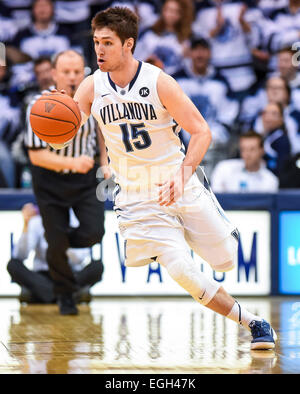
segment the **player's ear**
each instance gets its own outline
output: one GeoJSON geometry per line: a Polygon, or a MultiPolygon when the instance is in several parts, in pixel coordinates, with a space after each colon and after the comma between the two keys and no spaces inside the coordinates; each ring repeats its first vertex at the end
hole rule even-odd
{"type": "Polygon", "coordinates": [[[134,40],[133,38],[129,38],[125,41],[125,45],[128,49],[132,50],[132,49],[134,45],[134,40]]]}

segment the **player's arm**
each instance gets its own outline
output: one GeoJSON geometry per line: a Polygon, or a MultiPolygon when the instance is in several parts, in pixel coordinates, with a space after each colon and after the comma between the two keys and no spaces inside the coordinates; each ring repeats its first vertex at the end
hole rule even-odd
{"type": "Polygon", "coordinates": [[[82,119],[81,126],[85,123],[90,115],[91,111],[91,107],[94,99],[94,80],[93,75],[90,75],[83,80],[79,86],[74,96],[74,101],[78,104],[81,111],[82,119]]]}
{"type": "Polygon", "coordinates": [[[178,172],[175,176],[181,185],[176,187],[173,181],[163,185],[160,191],[160,196],[159,200],[162,205],[171,205],[168,203],[174,203],[182,194],[184,186],[188,181],[202,160],[209,147],[212,138],[210,130],[206,121],[196,107],[189,98],[182,90],[178,83],[171,77],[163,72],[161,72],[158,79],[157,88],[160,100],[169,113],[179,125],[191,135],[188,149],[186,155],[178,172]]]}

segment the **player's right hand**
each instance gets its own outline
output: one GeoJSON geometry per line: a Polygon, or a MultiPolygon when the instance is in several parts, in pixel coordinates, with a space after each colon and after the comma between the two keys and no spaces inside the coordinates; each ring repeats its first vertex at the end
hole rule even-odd
{"type": "Polygon", "coordinates": [[[91,170],[93,167],[95,162],[94,161],[92,158],[86,155],[81,155],[81,156],[73,158],[73,170],[76,172],[84,174],[91,170]]]}

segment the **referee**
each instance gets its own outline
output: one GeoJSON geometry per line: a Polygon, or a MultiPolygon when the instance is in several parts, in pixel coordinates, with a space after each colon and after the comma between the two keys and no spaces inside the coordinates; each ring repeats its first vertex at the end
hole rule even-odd
{"type": "MultiPolygon", "coordinates": [[[[104,234],[104,204],[96,198],[96,173],[98,166],[95,162],[96,146],[100,136],[97,130],[97,126],[92,116],[79,130],[69,145],[63,149],[55,150],[36,136],[31,129],[29,118],[31,107],[41,95],[37,95],[29,105],[27,111],[27,128],[24,140],[27,148],[32,166],[32,178],[33,188],[45,230],[45,237],[48,243],[46,256],[49,267],[49,271],[54,283],[54,290],[58,303],[60,314],[66,315],[78,313],[73,294],[79,289],[79,285],[69,264],[66,252],[68,248],[79,248],[90,247],[96,243],[100,243],[104,234]],[[69,208],[72,208],[80,224],[76,229],[69,227],[69,208]]],[[[84,61],[82,56],[73,50],[69,50],[59,53],[55,58],[52,65],[53,79],[57,90],[64,90],[72,97],[84,77],[84,61]]],[[[101,153],[100,147],[100,162],[106,155],[101,153]]],[[[99,272],[104,268],[99,263],[99,272]]]]}

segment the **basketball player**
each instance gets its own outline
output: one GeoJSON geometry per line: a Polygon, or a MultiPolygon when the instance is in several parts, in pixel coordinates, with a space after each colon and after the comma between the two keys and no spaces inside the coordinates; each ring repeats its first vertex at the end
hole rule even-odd
{"type": "Polygon", "coordinates": [[[253,337],[251,349],[272,349],[275,345],[276,334],[269,323],[240,306],[217,282],[205,276],[190,255],[190,247],[211,265],[214,270],[224,272],[233,269],[238,242],[238,232],[228,220],[211,191],[204,176],[201,183],[195,172],[211,143],[211,134],[206,122],[196,108],[174,80],[157,67],[137,60],[133,57],[138,31],[138,23],[136,15],[126,8],[114,7],[96,14],[92,21],[94,45],[99,69],[81,83],[74,97],[82,112],[83,122],[92,114],[98,122],[104,137],[110,161],[110,166],[118,184],[116,192],[115,205],[121,232],[125,239],[126,266],[140,266],[155,260],[165,267],[172,278],[188,292],[199,303],[239,323],[250,331],[253,337]],[[182,152],[178,133],[181,127],[192,135],[186,155],[182,152]]]}

